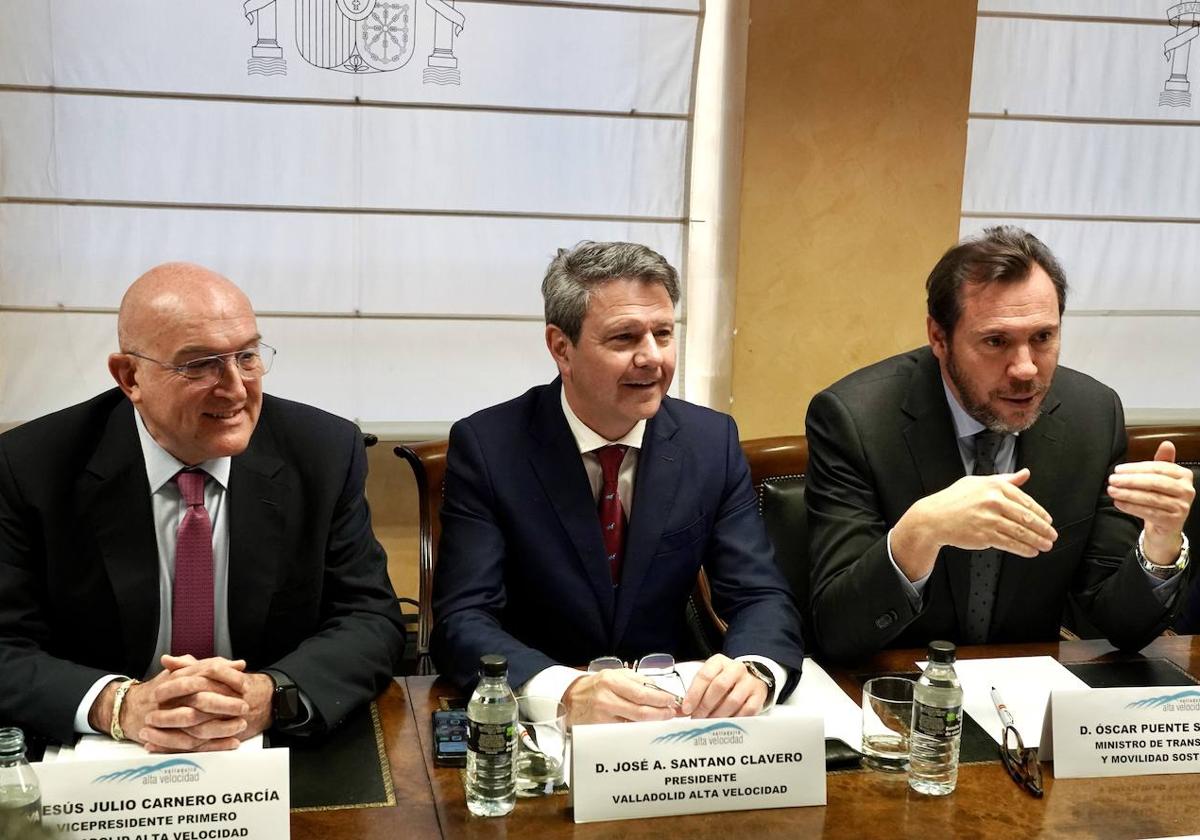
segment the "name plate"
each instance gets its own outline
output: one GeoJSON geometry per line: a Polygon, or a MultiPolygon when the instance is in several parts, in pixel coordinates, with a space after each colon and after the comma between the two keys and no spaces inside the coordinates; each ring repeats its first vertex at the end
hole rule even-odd
{"type": "Polygon", "coordinates": [[[774,714],[761,717],[584,725],[574,727],[572,738],[572,790],[575,823],[722,811],[818,805],[826,804],[824,725],[820,716],[774,714]]]}
{"type": "Polygon", "coordinates": [[[1054,691],[1051,698],[1054,774],[1056,778],[1077,778],[1186,773],[1200,772],[1200,690],[1194,686],[1160,687],[1054,691]]]}
{"type": "Polygon", "coordinates": [[[65,840],[222,840],[226,838],[286,838],[290,837],[288,749],[280,748],[259,751],[157,755],[106,760],[39,763],[33,766],[42,790],[42,822],[65,840]]]}

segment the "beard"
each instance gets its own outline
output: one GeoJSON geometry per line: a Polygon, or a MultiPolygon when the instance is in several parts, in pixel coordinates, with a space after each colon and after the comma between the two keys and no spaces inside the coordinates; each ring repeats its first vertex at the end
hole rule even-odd
{"type": "Polygon", "coordinates": [[[992,406],[992,402],[1001,398],[1002,391],[994,390],[984,395],[977,394],[969,379],[957,365],[952,351],[947,347],[947,371],[962,403],[962,407],[971,417],[991,431],[1004,434],[1011,434],[1025,431],[1034,425],[1040,416],[1042,403],[1049,384],[1034,380],[1010,380],[1004,396],[1032,396],[1037,398],[1026,416],[1014,421],[1004,419],[992,406]]]}

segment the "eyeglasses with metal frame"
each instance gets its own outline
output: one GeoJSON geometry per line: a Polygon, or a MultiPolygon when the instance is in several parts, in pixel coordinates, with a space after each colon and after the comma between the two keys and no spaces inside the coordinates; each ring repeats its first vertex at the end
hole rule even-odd
{"type": "Polygon", "coordinates": [[[125,354],[154,363],[162,367],[173,371],[185,379],[209,386],[215,385],[220,380],[231,360],[235,369],[244,381],[252,381],[260,378],[269,372],[277,350],[269,345],[260,342],[254,346],[231,352],[201,357],[178,365],[165,362],[134,352],[126,351],[125,354]]]}
{"type": "MultiPolygon", "coordinates": [[[[682,675],[678,672],[673,655],[664,653],[651,653],[634,662],[631,668],[638,675],[647,679],[645,684],[671,694],[678,702],[682,702],[686,689],[682,675]]],[[[628,664],[616,656],[604,656],[591,660],[588,668],[589,674],[611,669],[630,668],[628,664]]]]}

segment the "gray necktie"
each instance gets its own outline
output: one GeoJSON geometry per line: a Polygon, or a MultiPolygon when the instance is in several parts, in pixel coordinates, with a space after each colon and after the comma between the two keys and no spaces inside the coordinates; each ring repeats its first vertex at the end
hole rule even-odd
{"type": "MultiPolygon", "coordinates": [[[[970,582],[966,634],[967,643],[978,644],[986,642],[994,605],[1001,562],[1001,553],[997,548],[972,552],[970,559],[970,582]]],[[[975,456],[974,475],[991,475],[996,473],[996,454],[1006,434],[985,430],[975,434],[975,456]]]]}

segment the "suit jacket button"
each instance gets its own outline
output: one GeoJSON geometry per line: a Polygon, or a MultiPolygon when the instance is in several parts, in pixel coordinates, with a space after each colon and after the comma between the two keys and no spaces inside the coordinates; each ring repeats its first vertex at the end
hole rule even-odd
{"type": "Polygon", "coordinates": [[[890,626],[897,619],[897,615],[895,611],[891,611],[879,616],[875,621],[876,629],[883,630],[890,626]]]}

